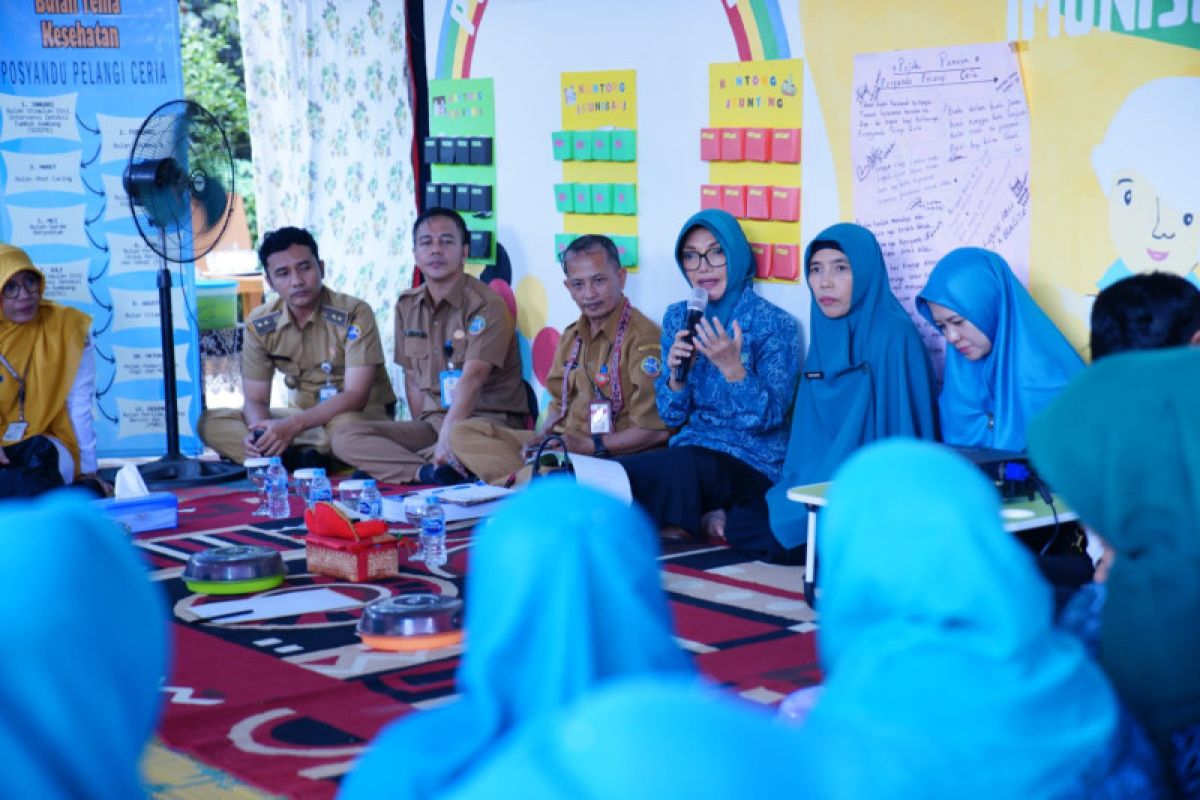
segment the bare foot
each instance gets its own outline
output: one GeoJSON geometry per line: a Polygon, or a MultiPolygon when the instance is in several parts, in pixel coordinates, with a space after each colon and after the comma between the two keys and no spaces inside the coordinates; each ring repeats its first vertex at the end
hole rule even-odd
{"type": "Polygon", "coordinates": [[[726,511],[718,509],[704,514],[701,521],[701,531],[707,539],[725,542],[726,511]]]}

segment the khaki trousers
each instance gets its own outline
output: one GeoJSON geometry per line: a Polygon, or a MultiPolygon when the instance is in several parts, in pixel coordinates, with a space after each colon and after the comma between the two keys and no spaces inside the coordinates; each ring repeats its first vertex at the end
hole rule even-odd
{"type": "MultiPolygon", "coordinates": [[[[224,457],[240,464],[246,459],[244,440],[249,433],[241,409],[209,409],[202,414],[198,424],[198,433],[203,442],[224,457]]],[[[292,442],[292,446],[312,447],[325,456],[331,452],[331,438],[333,431],[343,425],[371,419],[386,420],[386,414],[381,411],[349,412],[335,416],[326,425],[305,429],[292,442]]],[[[283,419],[300,414],[302,409],[288,408],[270,408],[271,419],[283,419]]]]}
{"type": "Polygon", "coordinates": [[[524,445],[534,437],[534,432],[524,429],[515,429],[501,425],[492,420],[473,418],[460,423],[451,433],[451,446],[459,460],[472,472],[488,483],[502,483],[523,465],[522,452],[524,445]]]}

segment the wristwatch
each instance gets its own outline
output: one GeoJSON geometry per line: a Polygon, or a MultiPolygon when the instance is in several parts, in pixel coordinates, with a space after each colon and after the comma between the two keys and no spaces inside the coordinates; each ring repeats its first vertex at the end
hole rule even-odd
{"type": "Polygon", "coordinates": [[[592,437],[594,451],[593,455],[598,458],[607,458],[610,454],[603,442],[602,434],[592,434],[592,437]]]}

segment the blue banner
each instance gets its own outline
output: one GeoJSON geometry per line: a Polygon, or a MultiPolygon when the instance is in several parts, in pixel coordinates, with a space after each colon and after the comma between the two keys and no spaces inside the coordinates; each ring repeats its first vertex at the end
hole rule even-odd
{"type": "MultiPolygon", "coordinates": [[[[145,118],[160,105],[183,96],[178,12],[175,0],[0,0],[4,47],[0,51],[0,240],[24,248],[47,277],[47,297],[90,313],[97,356],[95,415],[99,456],[159,455],[166,450],[159,301],[156,278],[162,260],[141,239],[121,179],[133,144],[145,118]]],[[[192,266],[172,264],[174,336],[181,450],[192,455],[203,449],[195,431],[203,390],[192,266]]]]}

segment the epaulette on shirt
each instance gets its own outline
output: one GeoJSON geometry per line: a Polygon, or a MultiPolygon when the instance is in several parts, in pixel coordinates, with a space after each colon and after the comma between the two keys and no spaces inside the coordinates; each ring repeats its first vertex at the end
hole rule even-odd
{"type": "Polygon", "coordinates": [[[272,312],[253,319],[251,321],[257,334],[263,336],[276,331],[282,311],[272,312]]]}
{"type": "Polygon", "coordinates": [[[348,320],[348,312],[328,305],[323,305],[321,309],[321,317],[325,320],[341,327],[346,327],[348,320]]]}

